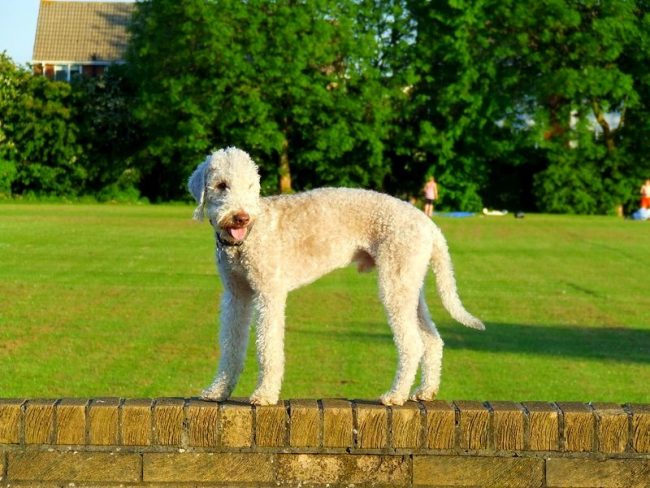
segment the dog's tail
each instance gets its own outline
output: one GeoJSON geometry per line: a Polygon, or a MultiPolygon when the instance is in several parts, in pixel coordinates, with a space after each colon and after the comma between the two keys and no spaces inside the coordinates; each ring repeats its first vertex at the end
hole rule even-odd
{"type": "Polygon", "coordinates": [[[455,320],[468,327],[484,331],[485,327],[482,321],[470,314],[464,307],[458,295],[451,259],[446,241],[440,230],[436,227],[435,229],[433,250],[432,252],[431,263],[436,276],[436,284],[443,306],[455,320]]]}

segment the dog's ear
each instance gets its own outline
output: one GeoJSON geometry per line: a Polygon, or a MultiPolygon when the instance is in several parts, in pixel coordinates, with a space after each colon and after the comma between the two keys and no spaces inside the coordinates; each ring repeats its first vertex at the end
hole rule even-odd
{"type": "Polygon", "coordinates": [[[188,180],[188,188],[193,197],[197,201],[198,205],[193,214],[194,220],[202,221],[204,212],[206,187],[206,178],[210,162],[210,158],[206,158],[206,160],[197,166],[195,170],[188,180]]]}

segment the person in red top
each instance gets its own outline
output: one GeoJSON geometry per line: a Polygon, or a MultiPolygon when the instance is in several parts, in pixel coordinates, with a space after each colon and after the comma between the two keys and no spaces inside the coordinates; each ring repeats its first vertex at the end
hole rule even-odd
{"type": "Polygon", "coordinates": [[[433,213],[433,206],[434,202],[438,197],[438,193],[437,184],[433,176],[429,176],[429,177],[423,189],[425,196],[425,202],[424,211],[427,216],[431,217],[433,213]]]}
{"type": "Polygon", "coordinates": [[[644,209],[650,209],[650,179],[647,179],[641,187],[640,192],[641,196],[640,207],[644,209]]]}

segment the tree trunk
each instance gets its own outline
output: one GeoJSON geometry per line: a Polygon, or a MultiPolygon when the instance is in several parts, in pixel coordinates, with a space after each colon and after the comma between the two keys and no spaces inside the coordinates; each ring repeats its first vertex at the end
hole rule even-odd
{"type": "Polygon", "coordinates": [[[290,168],[289,155],[288,153],[289,145],[287,138],[283,139],[281,150],[279,157],[279,189],[280,193],[292,193],[292,184],[290,168]]]}
{"type": "Polygon", "coordinates": [[[592,106],[593,112],[597,122],[601,127],[603,131],[603,135],[606,147],[609,154],[613,153],[616,149],[614,136],[615,130],[612,130],[597,100],[592,101],[592,106]]]}

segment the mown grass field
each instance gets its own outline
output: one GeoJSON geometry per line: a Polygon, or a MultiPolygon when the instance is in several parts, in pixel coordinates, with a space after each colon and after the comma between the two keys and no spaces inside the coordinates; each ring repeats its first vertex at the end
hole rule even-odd
{"type": "MultiPolygon", "coordinates": [[[[190,206],[39,205],[0,203],[0,397],[124,396],[196,396],[212,379],[218,355],[216,318],[220,288],[214,265],[213,239],[208,225],[192,223],[190,206]]],[[[441,307],[430,275],[427,287],[428,302],[446,344],[440,399],[650,402],[650,224],[603,217],[527,215],[522,221],[509,217],[435,218],[448,238],[457,273],[460,294],[467,308],[488,323],[486,332],[471,331],[453,322],[441,307]]],[[[287,366],[282,397],[331,397],[376,398],[391,385],[397,355],[378,299],[374,273],[360,275],[350,268],[337,271],[290,296],[287,311],[287,366]]],[[[255,385],[256,367],[252,340],[245,372],[235,395],[247,396],[255,385]]]]}

